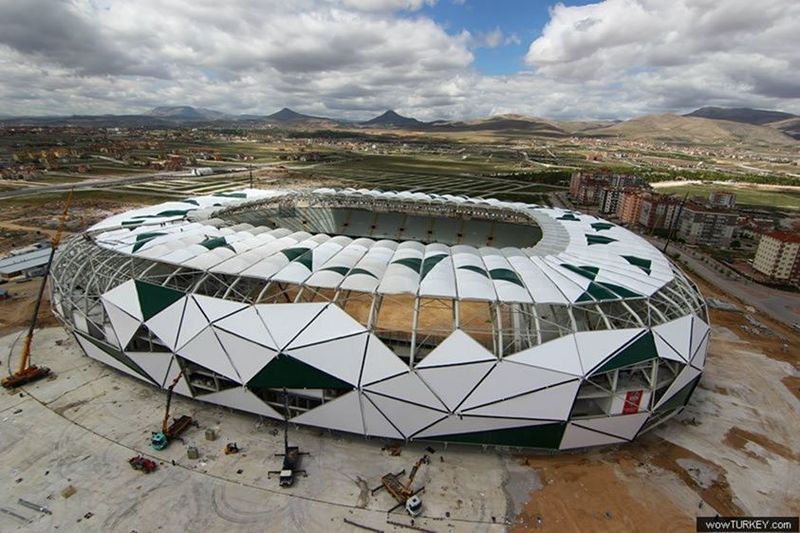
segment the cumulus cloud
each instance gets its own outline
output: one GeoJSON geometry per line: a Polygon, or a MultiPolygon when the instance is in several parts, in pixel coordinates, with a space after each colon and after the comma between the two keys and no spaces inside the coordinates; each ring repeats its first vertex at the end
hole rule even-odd
{"type": "Polygon", "coordinates": [[[422,119],[466,118],[508,111],[557,118],[623,117],[650,112],[680,111],[701,105],[751,105],[800,112],[800,54],[796,54],[794,21],[800,20],[800,4],[792,0],[730,0],[723,3],[712,0],[609,0],[582,7],[554,6],[542,34],[532,42],[524,59],[527,70],[504,76],[486,76],[475,70],[473,50],[519,43],[519,37],[497,27],[486,33],[447,28],[419,11],[434,0],[228,0],[222,10],[217,0],[0,0],[0,114],[120,113],[142,111],[157,105],[188,104],[237,113],[268,113],[285,106],[320,115],[364,118],[390,107],[422,119]]]}
{"type": "MultiPolygon", "coordinates": [[[[796,21],[800,19],[800,3],[790,0],[726,0],[676,0],[669,2],[654,0],[606,0],[597,4],[569,7],[558,3],[551,11],[551,18],[540,37],[531,42],[525,61],[539,74],[554,80],[580,82],[600,80],[624,86],[634,86],[655,92],[650,99],[661,99],[678,107],[706,104],[713,97],[716,101],[761,102],[800,98],[800,56],[797,52],[796,21]],[[675,93],[658,90],[669,87],[686,96],[682,101],[675,93]]],[[[789,106],[796,108],[796,102],[788,102],[789,106]]]]}

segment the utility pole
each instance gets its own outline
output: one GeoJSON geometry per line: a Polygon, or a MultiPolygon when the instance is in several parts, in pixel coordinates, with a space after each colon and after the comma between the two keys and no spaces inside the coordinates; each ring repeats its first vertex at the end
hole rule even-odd
{"type": "Polygon", "coordinates": [[[250,164],[249,167],[249,174],[250,188],[252,189],[254,187],[253,178],[252,164],[250,164]]]}

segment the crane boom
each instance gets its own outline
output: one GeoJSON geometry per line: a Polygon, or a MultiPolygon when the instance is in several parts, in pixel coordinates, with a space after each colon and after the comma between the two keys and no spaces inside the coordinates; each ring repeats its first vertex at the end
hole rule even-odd
{"type": "Polygon", "coordinates": [[[6,388],[14,388],[34,380],[43,378],[50,374],[49,368],[30,365],[31,346],[34,332],[37,324],[39,312],[43,298],[52,263],[63,233],[74,191],[70,190],[67,196],[57,230],[51,240],[51,250],[43,274],[28,331],[24,340],[22,354],[17,372],[2,380],[2,386],[6,388]]]}
{"type": "Polygon", "coordinates": [[[167,398],[166,405],[165,413],[162,425],[162,432],[167,434],[168,430],[169,422],[169,415],[171,400],[173,393],[175,387],[183,374],[182,369],[181,371],[172,382],[168,388],[167,398]]]}

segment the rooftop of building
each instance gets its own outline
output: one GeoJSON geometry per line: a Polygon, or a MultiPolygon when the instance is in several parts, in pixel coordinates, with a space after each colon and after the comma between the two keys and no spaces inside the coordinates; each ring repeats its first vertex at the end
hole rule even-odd
{"type": "Polygon", "coordinates": [[[796,243],[800,243],[800,233],[795,232],[777,231],[773,231],[765,234],[765,235],[774,239],[784,242],[796,243]]]}

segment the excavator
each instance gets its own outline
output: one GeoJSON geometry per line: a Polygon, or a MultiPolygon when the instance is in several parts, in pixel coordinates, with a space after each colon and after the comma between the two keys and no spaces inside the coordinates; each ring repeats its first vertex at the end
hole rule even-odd
{"type": "Polygon", "coordinates": [[[422,500],[418,495],[424,488],[424,486],[414,492],[411,488],[414,479],[421,465],[429,463],[429,455],[423,455],[414,465],[405,484],[401,481],[401,477],[405,473],[405,469],[396,474],[388,473],[381,478],[382,485],[372,490],[373,494],[384,487],[399,503],[389,510],[387,514],[392,512],[400,506],[404,506],[409,515],[416,517],[422,512],[422,500]]]}
{"type": "Polygon", "coordinates": [[[51,241],[50,255],[44,270],[30,325],[24,341],[20,364],[16,373],[11,374],[0,382],[5,389],[13,389],[31,382],[39,380],[49,376],[52,371],[47,367],[30,364],[31,350],[31,345],[35,328],[37,324],[38,316],[54,256],[57,248],[61,240],[72,198],[72,189],[66,199],[63,212],[60,218],[58,228],[51,241]]]}
{"type": "Polygon", "coordinates": [[[185,415],[173,420],[169,425],[169,414],[172,395],[175,387],[183,375],[183,371],[181,371],[168,387],[166,408],[161,431],[152,433],[151,440],[151,447],[156,450],[163,450],[169,445],[170,441],[176,438],[186,430],[192,424],[193,420],[191,416],[185,415]]]}

